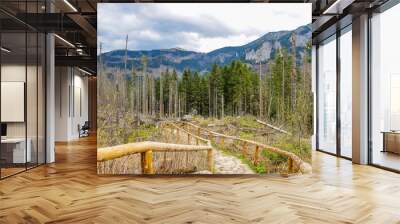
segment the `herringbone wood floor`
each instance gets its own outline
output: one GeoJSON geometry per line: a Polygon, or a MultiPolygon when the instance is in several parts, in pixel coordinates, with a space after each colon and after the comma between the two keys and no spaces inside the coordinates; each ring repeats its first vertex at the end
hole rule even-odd
{"type": "Polygon", "coordinates": [[[314,153],[314,174],[307,176],[299,176],[287,178],[275,176],[253,177],[158,177],[154,178],[142,177],[100,177],[96,175],[96,139],[92,137],[81,141],[57,145],[57,160],[55,164],[40,167],[10,178],[0,181],[0,223],[184,223],[386,223],[400,223],[400,175],[381,170],[373,167],[353,165],[348,161],[320,153],[314,153]]]}

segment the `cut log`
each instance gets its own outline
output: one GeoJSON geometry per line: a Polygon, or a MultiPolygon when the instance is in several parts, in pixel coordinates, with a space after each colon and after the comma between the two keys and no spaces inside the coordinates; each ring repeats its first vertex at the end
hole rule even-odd
{"type": "Polygon", "coordinates": [[[291,133],[280,128],[267,123],[259,120],[256,120],[257,122],[266,126],[280,132],[288,135],[292,135],[291,133]]]}

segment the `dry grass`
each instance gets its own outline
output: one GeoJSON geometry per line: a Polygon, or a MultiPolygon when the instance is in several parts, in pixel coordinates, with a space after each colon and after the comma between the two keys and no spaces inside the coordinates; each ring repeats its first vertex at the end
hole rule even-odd
{"type": "Polygon", "coordinates": [[[116,159],[97,163],[97,170],[98,174],[140,174],[142,173],[141,168],[141,162],[140,153],[135,153],[137,154],[133,154],[116,159]]]}
{"type": "Polygon", "coordinates": [[[156,174],[184,174],[191,173],[204,170],[207,170],[207,155],[206,151],[198,151],[194,152],[165,152],[155,153],[153,158],[154,164],[153,163],[154,169],[156,174]]]}
{"type": "MultiPolygon", "coordinates": [[[[207,153],[204,151],[199,151],[195,152],[191,151],[192,152],[157,152],[153,153],[153,169],[156,174],[186,174],[204,170],[207,170],[207,153]]],[[[113,160],[102,162],[98,162],[98,174],[142,174],[141,162],[140,153],[134,154],[113,160]]]]}
{"type": "MultiPolygon", "coordinates": [[[[207,151],[192,151],[188,152],[153,152],[153,167],[155,174],[187,174],[205,170],[207,170],[207,151]]],[[[142,174],[141,161],[141,157],[139,153],[112,160],[103,162],[98,162],[98,174],[142,174]]],[[[156,135],[150,136],[151,140],[168,143],[185,144],[191,144],[195,145],[196,141],[192,138],[188,140],[187,135],[180,133],[179,138],[176,137],[177,133],[170,134],[169,129],[158,130],[156,135]],[[172,136],[176,136],[173,139],[172,136]]]]}
{"type": "MultiPolygon", "coordinates": [[[[214,120],[213,126],[208,126],[207,120],[203,119],[198,123],[202,123],[204,127],[210,130],[232,136],[237,136],[241,138],[251,140],[265,144],[275,146],[294,153],[302,158],[303,161],[309,162],[311,159],[311,154],[309,151],[293,150],[294,144],[291,143],[291,139],[284,138],[285,135],[275,132],[271,132],[267,135],[264,134],[266,129],[264,127],[252,126],[253,125],[250,118],[246,117],[240,121],[236,121],[232,119],[225,119],[224,121],[225,125],[221,125],[221,121],[214,120]]],[[[221,150],[225,153],[239,158],[242,162],[248,164],[251,169],[257,173],[270,174],[276,173],[283,174],[288,174],[288,160],[287,158],[276,153],[270,152],[264,149],[259,149],[258,162],[255,161],[255,151],[256,147],[253,145],[247,145],[243,151],[243,142],[225,139],[224,145],[221,144],[221,140],[218,136],[215,140],[215,147],[221,150]]]]}

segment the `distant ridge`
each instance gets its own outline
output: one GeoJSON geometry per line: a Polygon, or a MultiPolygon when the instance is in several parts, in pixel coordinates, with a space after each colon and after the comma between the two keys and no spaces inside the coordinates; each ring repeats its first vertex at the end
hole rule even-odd
{"type": "MultiPolygon", "coordinates": [[[[164,69],[166,68],[175,69],[180,74],[185,68],[202,72],[206,72],[210,70],[213,63],[222,65],[227,64],[234,60],[240,60],[254,67],[260,62],[265,63],[272,59],[279,48],[291,49],[291,44],[290,39],[293,32],[296,36],[296,43],[297,61],[300,62],[301,57],[304,53],[306,44],[311,40],[311,25],[301,26],[294,30],[287,30],[267,33],[259,38],[244,45],[240,46],[230,46],[221,48],[205,53],[186,50],[178,47],[167,49],[143,50],[128,51],[128,69],[134,68],[141,69],[141,57],[146,56],[148,60],[148,72],[159,73],[160,68],[164,69]]],[[[125,50],[115,50],[101,54],[103,63],[108,67],[123,68],[124,66],[123,59],[125,55],[125,50]]]]}

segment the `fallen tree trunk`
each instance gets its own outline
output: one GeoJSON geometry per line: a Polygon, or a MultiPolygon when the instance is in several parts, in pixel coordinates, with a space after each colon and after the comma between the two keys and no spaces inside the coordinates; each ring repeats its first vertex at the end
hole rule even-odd
{"type": "Polygon", "coordinates": [[[257,122],[266,126],[280,132],[288,135],[292,135],[291,133],[280,128],[267,123],[259,120],[256,120],[257,122]]]}

